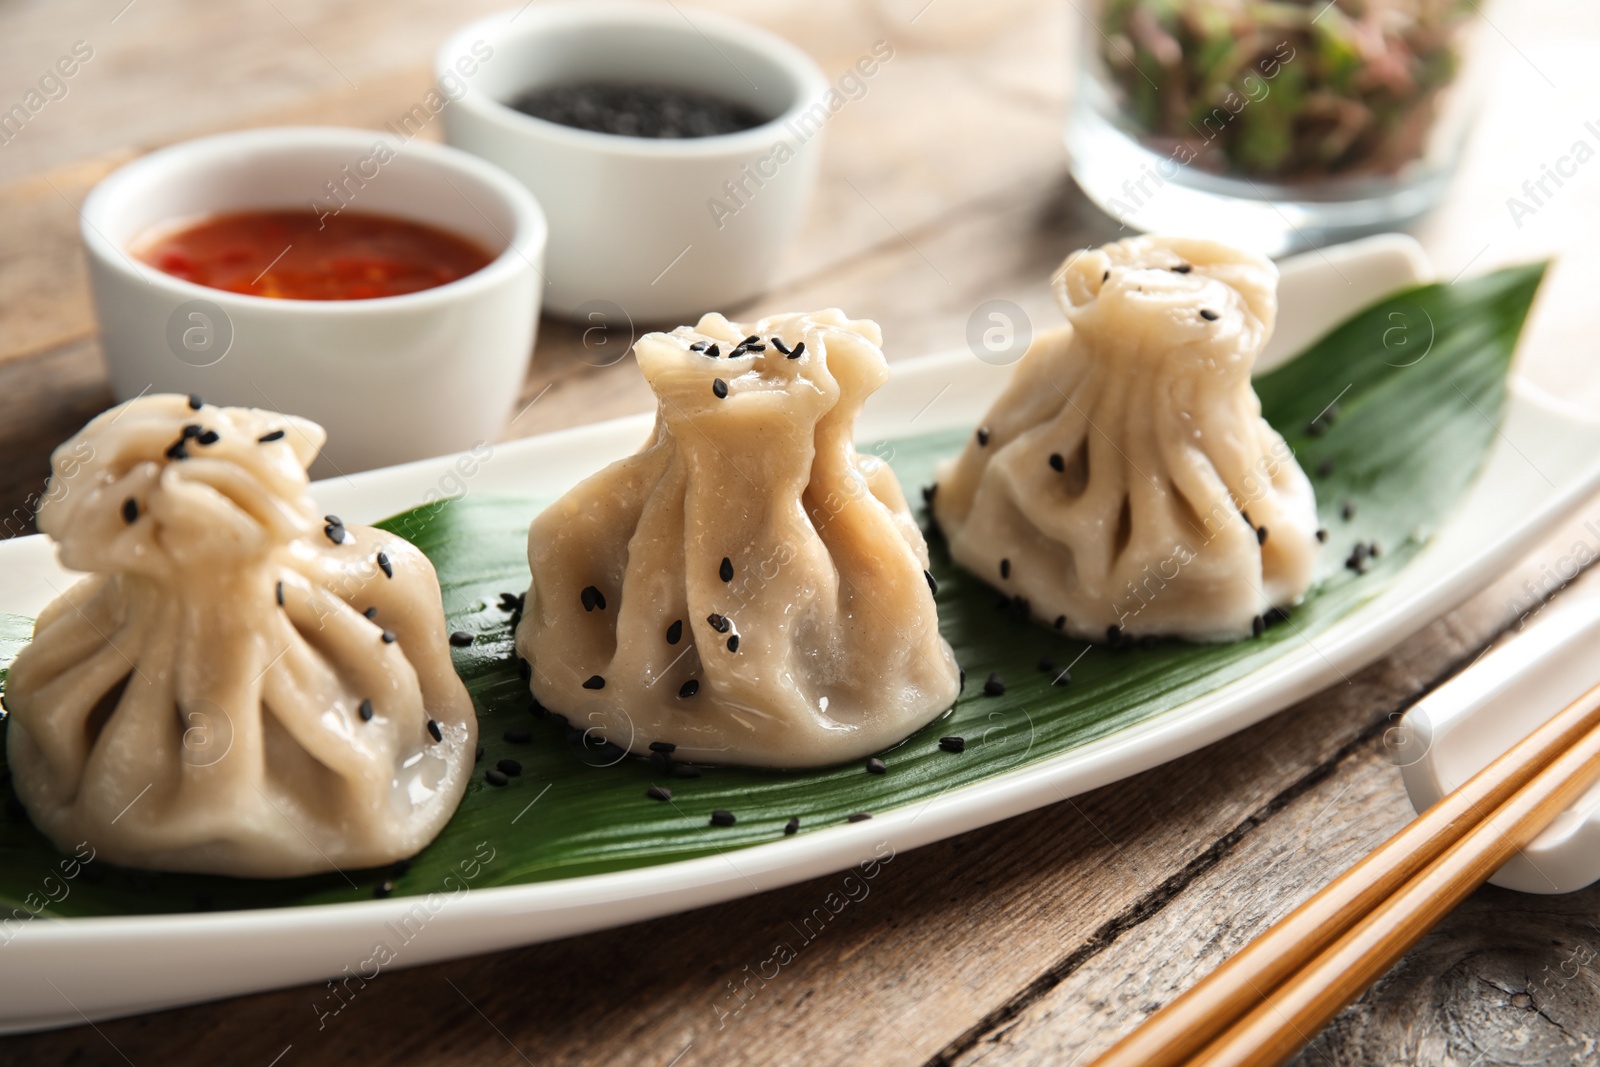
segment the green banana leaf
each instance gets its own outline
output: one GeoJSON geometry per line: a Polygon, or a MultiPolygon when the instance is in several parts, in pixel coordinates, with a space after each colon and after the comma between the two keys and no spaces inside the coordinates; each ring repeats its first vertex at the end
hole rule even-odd
{"type": "MultiPolygon", "coordinates": [[[[526,883],[665,863],[784,839],[785,822],[798,816],[800,835],[840,824],[853,814],[910,805],[1101,738],[1248,674],[1332,626],[1392,582],[1462,497],[1491,447],[1506,401],[1506,378],[1515,343],[1545,267],[1532,264],[1461,284],[1424,286],[1397,295],[1355,316],[1294,360],[1257,380],[1264,411],[1312,475],[1328,536],[1312,591],[1290,617],[1255,639],[1219,647],[1167,641],[1117,650],[1076,641],[998,609],[998,593],[953,566],[938,536],[930,536],[942,628],[968,674],[963,695],[950,712],[883,756],[887,774],[867,774],[862,763],[798,772],[709,767],[697,778],[669,778],[646,760],[575,740],[555,717],[535,717],[513,660],[510,615],[500,607],[500,592],[520,593],[529,582],[524,540],[529,519],[547,500],[470,495],[393,518],[384,525],[413,539],[437,565],[451,627],[476,633],[478,641],[453,653],[477,707],[486,753],[460,808],[438,839],[401,870],[384,869],[275,881],[138,872],[87,863],[65,897],[42,908],[41,915],[81,916],[300,905],[432,892],[484,840],[496,851],[473,885],[526,883]],[[522,773],[497,789],[480,773],[505,757],[520,761],[522,773]],[[1377,543],[1382,551],[1360,575],[1344,564],[1356,542],[1377,543]],[[1006,681],[1004,695],[983,696],[983,681],[993,671],[1006,681]],[[948,734],[966,738],[965,753],[943,752],[937,740],[948,734]],[[735,812],[736,826],[708,826],[713,808],[735,812]],[[652,784],[671,787],[669,803],[646,798],[652,784]],[[517,729],[533,731],[531,744],[502,739],[517,729]],[[1070,663],[1070,685],[1051,684],[1070,663]]],[[[41,904],[40,886],[61,858],[23,815],[6,778],[7,817],[0,819],[0,919],[10,908],[41,904]]],[[[965,431],[949,431],[867,445],[890,460],[911,495],[930,482],[935,462],[960,448],[965,431]]],[[[0,618],[0,663],[7,662],[25,633],[25,620],[0,618]]]]}

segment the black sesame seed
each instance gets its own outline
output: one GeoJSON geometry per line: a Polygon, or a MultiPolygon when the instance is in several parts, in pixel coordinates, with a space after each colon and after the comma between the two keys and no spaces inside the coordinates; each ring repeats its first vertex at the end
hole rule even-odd
{"type": "Polygon", "coordinates": [[[798,816],[794,816],[787,821],[784,827],[783,832],[786,837],[797,833],[800,824],[800,820],[798,816]]]}
{"type": "Polygon", "coordinates": [[[723,827],[727,827],[735,825],[736,821],[736,817],[732,812],[722,809],[716,809],[711,813],[710,822],[710,826],[723,827]]]}
{"type": "Polygon", "coordinates": [[[1057,472],[1063,472],[1065,468],[1065,458],[1059,453],[1052,453],[1049,457],[1048,461],[1051,468],[1057,472]]]}
{"type": "Polygon", "coordinates": [[[186,424],[182,430],[182,439],[185,440],[193,438],[198,438],[202,433],[202,427],[198,424],[186,424]]]}
{"type": "Polygon", "coordinates": [[[1193,266],[1186,264],[1181,264],[1170,268],[1173,272],[1181,274],[1187,274],[1191,272],[1193,266]]]}
{"type": "Polygon", "coordinates": [[[961,753],[965,751],[965,741],[963,737],[959,736],[946,736],[939,739],[939,747],[944,751],[954,753],[961,753]]]}
{"type": "Polygon", "coordinates": [[[652,786],[647,789],[646,794],[647,798],[662,802],[666,802],[672,800],[672,795],[671,790],[663,787],[652,786]]]}
{"type": "Polygon", "coordinates": [[[462,631],[455,631],[450,634],[449,639],[449,645],[456,647],[466,647],[472,645],[474,641],[474,635],[468,632],[462,631]]]}
{"type": "Polygon", "coordinates": [[[986,446],[990,438],[990,430],[986,427],[979,427],[976,432],[976,440],[980,446],[986,446]]]}
{"type": "Polygon", "coordinates": [[[281,580],[276,583],[275,592],[276,603],[281,607],[284,606],[284,585],[281,580]]]}
{"type": "Polygon", "coordinates": [[[581,591],[580,598],[582,605],[586,611],[605,610],[606,606],[606,601],[600,590],[595,585],[588,585],[581,591]]]}
{"type": "Polygon", "coordinates": [[[427,724],[427,731],[435,742],[442,741],[442,731],[438,723],[430,718],[427,724]]]}
{"type": "Polygon", "coordinates": [[[333,514],[328,514],[324,516],[324,521],[330,525],[339,526],[343,525],[342,519],[338,516],[333,514]]]}
{"type": "Polygon", "coordinates": [[[1062,669],[1053,679],[1051,684],[1054,686],[1065,686],[1070,685],[1072,678],[1071,679],[1070,669],[1062,669]]]}
{"type": "Polygon", "coordinates": [[[388,578],[393,578],[393,568],[391,563],[385,552],[379,551],[376,557],[376,563],[388,578]]]}
{"type": "Polygon", "coordinates": [[[989,696],[995,696],[1002,695],[1006,692],[1006,687],[1004,682],[1000,675],[992,672],[985,681],[983,688],[984,695],[989,696]]]}
{"type": "Polygon", "coordinates": [[[1319,528],[1316,532],[1316,537],[1319,543],[1326,543],[1330,534],[1326,528],[1319,528]]]}
{"type": "Polygon", "coordinates": [[[723,615],[717,613],[713,613],[707,616],[707,622],[715,631],[721,634],[727,634],[731,629],[731,622],[723,615]]]}
{"type": "Polygon", "coordinates": [[[373,719],[374,711],[373,705],[370,699],[363,699],[360,704],[358,709],[358,713],[363,722],[373,719]]]}
{"type": "Polygon", "coordinates": [[[523,768],[519,761],[509,758],[505,758],[497,761],[496,769],[510,777],[520,776],[523,768]]]}
{"type": "Polygon", "coordinates": [[[173,460],[184,460],[188,458],[188,454],[185,444],[185,440],[182,439],[170,446],[165,453],[166,457],[173,460]]]}
{"type": "Polygon", "coordinates": [[[1119,646],[1123,640],[1123,631],[1119,625],[1113,624],[1107,628],[1106,635],[1108,643],[1114,646],[1119,646]]]}
{"type": "Polygon", "coordinates": [[[1104,270],[1102,277],[1102,282],[1103,284],[1109,280],[1110,272],[1109,270],[1104,270]]]}
{"type": "Polygon", "coordinates": [[[734,575],[734,568],[729,557],[723,557],[719,567],[719,576],[723,582],[732,582],[734,575]]]}
{"type": "Polygon", "coordinates": [[[1209,309],[1201,309],[1200,314],[1202,318],[1208,321],[1216,321],[1219,317],[1218,313],[1209,309]]]}
{"type": "Polygon", "coordinates": [[[930,571],[924,570],[924,576],[931,593],[936,596],[938,592],[938,585],[937,581],[930,571]]]}
{"type": "Polygon", "coordinates": [[[803,341],[798,343],[788,355],[787,359],[797,359],[801,358],[805,350],[805,344],[803,341]]]}
{"type": "Polygon", "coordinates": [[[526,744],[531,742],[532,736],[531,731],[525,728],[509,728],[503,732],[503,740],[509,743],[516,744],[526,744]]]}
{"type": "Polygon", "coordinates": [[[938,487],[937,483],[923,487],[921,491],[925,505],[932,505],[936,496],[938,487]]]}
{"type": "Polygon", "coordinates": [[[876,775],[881,775],[886,773],[886,766],[881,759],[874,757],[866,761],[865,768],[868,773],[876,775]]]}
{"type": "Polygon", "coordinates": [[[1343,520],[1347,522],[1352,520],[1356,513],[1355,505],[1349,501],[1342,502],[1340,514],[1343,520]]]}
{"type": "Polygon", "coordinates": [[[363,613],[364,617],[370,620],[375,619],[378,613],[378,608],[374,605],[366,609],[363,613]]]}
{"type": "Polygon", "coordinates": [[[775,336],[769,339],[773,347],[779,352],[787,356],[791,354],[791,349],[785,344],[781,338],[775,336]]]}
{"type": "Polygon", "coordinates": [[[1368,553],[1372,558],[1376,558],[1381,555],[1381,549],[1379,543],[1375,540],[1370,542],[1368,548],[1368,553]]]}
{"type": "Polygon", "coordinates": [[[591,690],[602,690],[605,686],[605,679],[599,675],[594,675],[587,679],[583,684],[583,688],[591,690]]]}
{"type": "Polygon", "coordinates": [[[958,693],[964,690],[966,674],[965,668],[958,665],[958,693]]]}
{"type": "Polygon", "coordinates": [[[1251,629],[1253,637],[1259,637],[1266,631],[1266,622],[1264,616],[1258,615],[1252,619],[1251,629]]]}
{"type": "Polygon", "coordinates": [[[847,821],[851,823],[856,823],[868,820],[872,818],[871,814],[865,811],[853,813],[847,817],[847,821]]]}
{"type": "Polygon", "coordinates": [[[1324,459],[1319,462],[1316,468],[1316,474],[1320,477],[1326,478],[1332,474],[1335,466],[1333,458],[1329,457],[1324,459]]]}
{"type": "Polygon", "coordinates": [[[648,747],[650,751],[668,754],[675,752],[676,748],[675,743],[660,741],[649,742],[648,747]]]}
{"type": "Polygon", "coordinates": [[[189,394],[187,398],[189,408],[192,410],[200,410],[204,405],[203,399],[197,394],[189,394]]]}
{"type": "Polygon", "coordinates": [[[258,443],[268,443],[275,442],[284,438],[285,432],[283,429],[275,430],[263,435],[258,438],[258,443]]]}
{"type": "Polygon", "coordinates": [[[374,897],[380,899],[389,897],[392,893],[394,888],[392,881],[385,880],[375,887],[373,893],[374,897]]]}
{"type": "Polygon", "coordinates": [[[382,642],[385,644],[393,644],[396,640],[396,635],[391,631],[384,630],[381,635],[382,642]]]}
{"type": "Polygon", "coordinates": [[[672,766],[671,771],[672,776],[676,778],[687,779],[697,779],[702,776],[700,768],[689,764],[677,763],[672,766]]]}
{"type": "Polygon", "coordinates": [[[683,626],[682,620],[675,620],[668,628],[666,632],[666,639],[669,645],[676,645],[682,636],[683,626]]]}
{"type": "Polygon", "coordinates": [[[689,351],[699,353],[704,352],[710,342],[702,341],[693,342],[689,347],[689,351]]]}
{"type": "Polygon", "coordinates": [[[758,335],[750,335],[740,342],[740,347],[753,347],[760,344],[763,351],[765,346],[761,344],[761,341],[758,335]]]}
{"type": "Polygon", "coordinates": [[[1290,616],[1288,611],[1281,607],[1274,606],[1265,613],[1264,620],[1265,624],[1269,627],[1288,620],[1290,616]]]}
{"type": "Polygon", "coordinates": [[[1062,630],[1066,623],[1066,615],[1058,615],[1053,623],[1053,627],[1058,630],[1062,630]]]}
{"type": "Polygon", "coordinates": [[[481,762],[482,759],[485,753],[485,747],[480,744],[475,749],[474,760],[475,764],[481,762]]]}
{"type": "Polygon", "coordinates": [[[740,642],[740,635],[734,634],[727,639],[727,648],[730,653],[737,653],[740,642]]]}
{"type": "Polygon", "coordinates": [[[712,343],[706,346],[703,353],[710,358],[717,358],[721,355],[719,345],[712,343]]]}
{"type": "Polygon", "coordinates": [[[1009,579],[1011,570],[1010,559],[1004,558],[1000,561],[999,570],[1002,579],[1009,579]]]}
{"type": "Polygon", "coordinates": [[[125,523],[132,524],[137,521],[139,514],[138,502],[135,498],[129,497],[123,503],[121,511],[125,523]]]}
{"type": "Polygon", "coordinates": [[[728,395],[728,385],[722,378],[715,378],[713,382],[712,389],[715,396],[720,399],[725,399],[728,395]]]}
{"type": "Polygon", "coordinates": [[[214,430],[208,430],[196,436],[197,443],[202,446],[209,446],[217,443],[220,439],[220,434],[214,430]]]}
{"type": "Polygon", "coordinates": [[[1038,663],[1038,668],[1041,672],[1050,673],[1054,673],[1055,669],[1055,664],[1053,659],[1047,657],[1041,659],[1038,663]]]}
{"type": "Polygon", "coordinates": [[[1268,528],[1264,526],[1256,528],[1256,538],[1259,546],[1265,544],[1268,538],[1268,528]]]}
{"type": "Polygon", "coordinates": [[[494,768],[490,768],[485,773],[485,779],[490,785],[502,787],[508,784],[508,778],[505,774],[494,768]]]}

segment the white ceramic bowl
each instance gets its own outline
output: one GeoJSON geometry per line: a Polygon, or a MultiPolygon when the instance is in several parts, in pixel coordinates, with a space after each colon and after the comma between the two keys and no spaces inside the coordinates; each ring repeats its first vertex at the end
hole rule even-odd
{"type": "Polygon", "coordinates": [[[617,305],[632,321],[691,321],[700,312],[726,309],[767,287],[783,250],[799,228],[816,181],[829,83],[813,60],[781,38],[736,20],[678,5],[601,2],[539,5],[482,19],[461,29],[440,50],[435,68],[443,92],[454,100],[443,112],[447,142],[502,166],[532,190],[550,215],[547,308],[586,321],[602,301],[617,305]],[[572,128],[528,116],[508,105],[530,89],[589,79],[650,82],[697,90],[748,106],[771,121],[736,134],[684,139],[629,138],[572,128]]]}
{"type": "Polygon", "coordinates": [[[309,127],[260,129],[208,137],[162,149],[126,165],[97,185],[84,204],[81,228],[112,388],[119,401],[147,392],[198,393],[212,403],[270,408],[311,418],[329,429],[329,441],[314,471],[325,476],[457,451],[497,438],[510,416],[531,356],[542,288],[539,274],[548,230],[541,208],[523,185],[467,153],[370,130],[309,127]],[[459,233],[498,254],[485,268],[458,280],[420,292],[366,300],[324,301],[270,299],[207,288],[135,261],[127,249],[143,235],[189,219],[249,209],[340,208],[398,216],[459,233]],[[381,163],[380,142],[393,156],[381,163]]]}

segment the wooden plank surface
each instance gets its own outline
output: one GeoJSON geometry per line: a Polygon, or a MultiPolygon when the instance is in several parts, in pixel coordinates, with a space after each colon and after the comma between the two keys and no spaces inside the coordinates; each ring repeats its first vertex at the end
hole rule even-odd
{"type": "MultiPolygon", "coordinates": [[[[1232,739],[1135,779],[902,856],[809,942],[794,929],[838,884],[837,876],[676,917],[547,945],[381,975],[327,1018],[329,989],[313,986],[0,1042],[0,1064],[87,1063],[406,1064],[1083,1063],[1395,828],[1410,810],[1380,740],[1392,716],[1477,654],[1549,591],[1551,569],[1588,530],[1565,528],[1496,585],[1352,679],[1232,739]],[[744,983],[780,942],[797,951],[775,980],[744,983]]],[[[1044,324],[1055,320],[1044,277],[1070,249],[1119,235],[1070,185],[1059,136],[1077,15],[1053,0],[780,1],[721,6],[780,30],[836,70],[880,38],[897,48],[881,77],[832,123],[818,202],[776,288],[736,314],[835,304],[882,322],[891,359],[961,346],[970,309],[992,296],[1013,299],[1044,324]]],[[[97,179],[140,150],[201,131],[280,122],[381,123],[428,87],[427,55],[450,26],[499,3],[322,5],[284,0],[223,15],[216,5],[141,0],[114,20],[104,5],[70,1],[0,9],[0,71],[25,71],[93,28],[99,64],[21,141],[0,148],[0,511],[8,535],[28,529],[50,449],[108,401],[76,235],[76,207],[97,179]],[[155,56],[191,56],[168,70],[155,56]]],[[[1493,10],[1502,63],[1466,173],[1444,210],[1419,231],[1444,276],[1554,252],[1562,254],[1531,325],[1520,366],[1538,385],[1600,411],[1600,362],[1593,360],[1593,286],[1600,269],[1600,165],[1573,178],[1547,208],[1516,227],[1504,201],[1600,117],[1600,88],[1585,75],[1600,55],[1600,13],[1547,0],[1493,10]]],[[[1565,1064],[1593,1057],[1600,1000],[1600,890],[1546,900],[1485,889],[1322,1037],[1303,1064],[1565,1064]]],[[[651,398],[630,362],[594,367],[572,326],[545,321],[513,437],[650,408],[651,398]]]]}

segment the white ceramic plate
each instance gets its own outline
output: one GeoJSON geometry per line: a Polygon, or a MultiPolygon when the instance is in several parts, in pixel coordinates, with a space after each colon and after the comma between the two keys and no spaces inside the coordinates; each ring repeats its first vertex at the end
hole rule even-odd
{"type": "MultiPolygon", "coordinates": [[[[34,920],[0,948],[0,1031],[43,1028],[324,979],[373,959],[375,945],[388,945],[392,966],[409,966],[592,931],[715,903],[834,872],[873,857],[877,848],[909,849],[1061,800],[1161,764],[1244,728],[1362,667],[1488,583],[1600,484],[1600,420],[1514,382],[1509,416],[1485,470],[1460,509],[1394,584],[1309,644],[1290,649],[1267,667],[1131,728],[1069,752],[874,818],[725,854],[634,870],[516,886],[471,889],[452,898],[428,897],[214,914],[34,920]]],[[[641,416],[494,447],[488,459],[427,461],[316,484],[318,501],[352,521],[372,521],[452,491],[554,493],[641,444],[652,420],[641,416]]],[[[1421,250],[1407,238],[1387,236],[1285,262],[1279,356],[1398,286],[1428,277],[1421,250]]],[[[863,440],[975,424],[1010,374],[961,352],[898,365],[858,427],[863,440]]],[[[37,536],[0,543],[0,611],[32,615],[72,579],[55,565],[52,548],[37,536]]]]}

